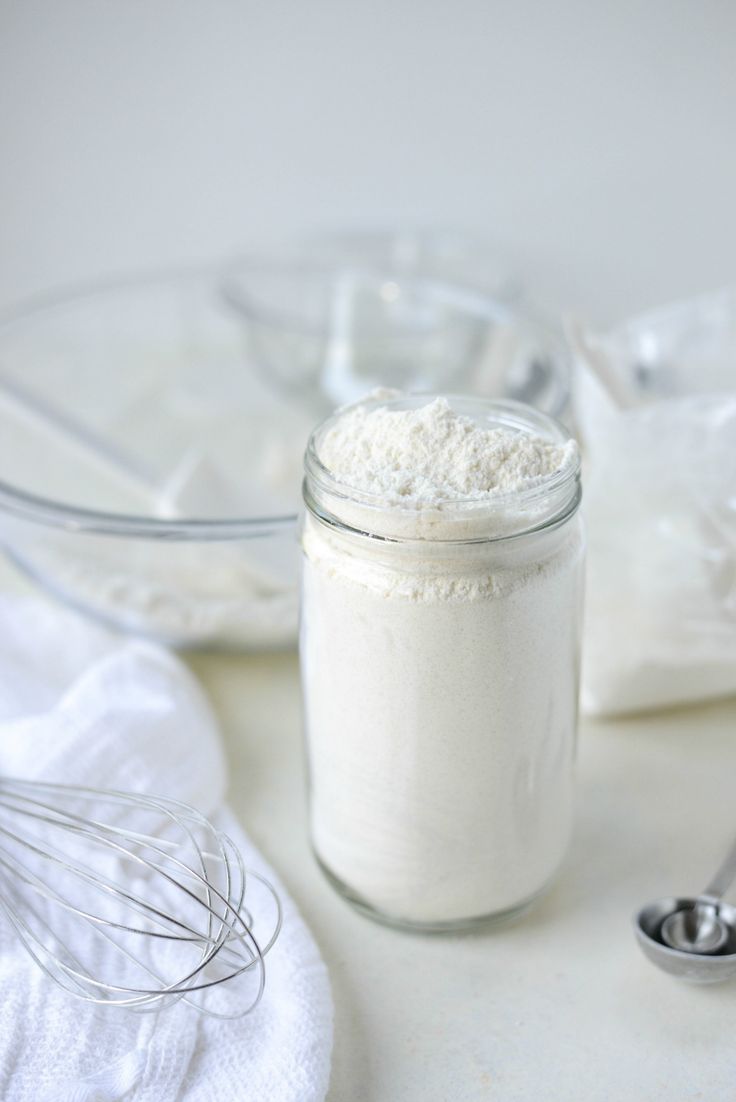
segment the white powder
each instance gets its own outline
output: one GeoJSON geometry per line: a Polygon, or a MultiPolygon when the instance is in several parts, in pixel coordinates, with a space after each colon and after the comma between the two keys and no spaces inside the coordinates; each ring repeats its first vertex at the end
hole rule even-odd
{"type": "MultiPolygon", "coordinates": [[[[651,345],[670,352],[651,375],[671,395],[638,394],[639,406],[620,408],[599,378],[601,368],[619,384],[635,377],[630,367],[634,353],[628,343],[595,340],[593,358],[586,342],[578,352],[575,406],[584,441],[587,465],[585,516],[590,536],[581,701],[583,709],[593,714],[621,714],[736,694],[736,395],[725,393],[734,376],[721,375],[721,393],[676,393],[685,387],[680,372],[693,373],[687,383],[690,390],[706,387],[713,356],[723,347],[715,334],[720,305],[715,301],[703,310],[703,326],[684,322],[680,307],[669,313],[661,331],[647,334],[651,345]],[[698,341],[707,342],[703,360],[698,359],[698,341]]],[[[736,329],[724,321],[730,342],[736,329]]]]}
{"type": "Polygon", "coordinates": [[[18,563],[44,579],[45,584],[58,596],[74,606],[80,606],[111,625],[181,648],[277,649],[292,645],[298,614],[298,597],[293,579],[296,568],[288,540],[274,550],[284,552],[283,581],[275,569],[266,572],[247,543],[225,542],[204,548],[196,543],[171,544],[165,541],[145,546],[143,562],[126,561],[125,548],[89,536],[85,546],[70,549],[50,539],[34,548],[33,559],[18,563]]]}
{"type": "Polygon", "coordinates": [[[318,457],[340,483],[364,494],[381,494],[382,508],[322,494],[319,504],[363,531],[397,531],[410,542],[391,542],[340,529],[309,512],[306,519],[301,648],[312,793],[311,811],[314,846],[321,861],[353,897],[393,920],[430,925],[451,924],[519,908],[542,890],[562,858],[569,835],[577,688],[579,607],[582,549],[577,521],[511,539],[487,540],[498,530],[507,535],[513,515],[518,529],[555,512],[543,490],[568,475],[566,495],[571,497],[577,464],[576,446],[459,415],[443,398],[413,409],[367,405],[348,410],[316,437],[318,457]],[[540,491],[531,507],[521,492],[535,487],[540,491]],[[456,503],[459,498],[473,503],[469,513],[456,503]],[[470,534],[477,542],[448,542],[470,534]]]}
{"type": "Polygon", "coordinates": [[[460,499],[476,501],[533,487],[575,461],[577,450],[573,440],[558,444],[533,435],[513,433],[503,429],[483,427],[469,417],[456,414],[446,398],[440,397],[417,409],[372,408],[363,403],[345,411],[320,442],[319,457],[337,480],[352,488],[382,495],[385,503],[420,508],[460,499]]]}

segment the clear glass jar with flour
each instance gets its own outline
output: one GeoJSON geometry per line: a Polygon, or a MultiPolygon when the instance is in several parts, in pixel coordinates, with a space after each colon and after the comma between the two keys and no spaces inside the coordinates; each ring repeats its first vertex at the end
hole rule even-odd
{"type": "Polygon", "coordinates": [[[301,655],[310,782],[311,833],[316,854],[331,882],[357,906],[389,922],[431,929],[450,929],[521,911],[545,888],[562,860],[570,835],[577,710],[583,539],[577,511],[581,495],[577,447],[560,424],[519,403],[403,396],[388,391],[335,414],[314,431],[306,456],[301,655]]]}

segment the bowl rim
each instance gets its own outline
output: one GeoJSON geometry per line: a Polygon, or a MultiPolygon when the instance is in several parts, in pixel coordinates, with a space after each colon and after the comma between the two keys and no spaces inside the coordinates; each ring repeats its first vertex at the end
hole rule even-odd
{"type": "Polygon", "coordinates": [[[133,514],[104,512],[58,502],[15,488],[0,479],[0,511],[18,519],[69,531],[120,537],[168,539],[174,541],[217,541],[265,538],[295,526],[298,520],[298,512],[261,517],[210,519],[182,518],[173,519],[137,516],[133,514]]]}
{"type": "Polygon", "coordinates": [[[208,275],[222,275],[224,262],[220,259],[187,264],[171,264],[128,269],[94,278],[79,280],[27,294],[0,309],[0,332],[16,324],[23,324],[33,318],[36,314],[71,305],[78,301],[121,290],[139,288],[162,282],[176,280],[196,280],[208,275]]]}

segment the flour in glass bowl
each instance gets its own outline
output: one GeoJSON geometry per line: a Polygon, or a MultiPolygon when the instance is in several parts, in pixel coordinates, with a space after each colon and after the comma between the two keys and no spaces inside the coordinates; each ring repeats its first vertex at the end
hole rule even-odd
{"type": "Polygon", "coordinates": [[[311,782],[311,824],[316,853],[333,881],[353,900],[390,921],[440,928],[519,910],[546,885],[564,855],[570,830],[577,685],[582,539],[575,515],[578,461],[576,447],[553,422],[513,403],[467,403],[476,416],[465,416],[455,400],[414,401],[388,396],[345,410],[316,432],[307,460],[301,653],[311,782]]]}

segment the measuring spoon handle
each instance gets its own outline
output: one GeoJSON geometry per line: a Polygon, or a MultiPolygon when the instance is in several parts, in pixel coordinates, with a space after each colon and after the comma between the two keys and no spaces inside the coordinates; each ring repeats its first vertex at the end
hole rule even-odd
{"type": "Polygon", "coordinates": [[[723,862],[703,893],[703,895],[710,896],[716,899],[720,899],[730,886],[736,876],[736,840],[734,840],[732,846],[723,862]]]}

